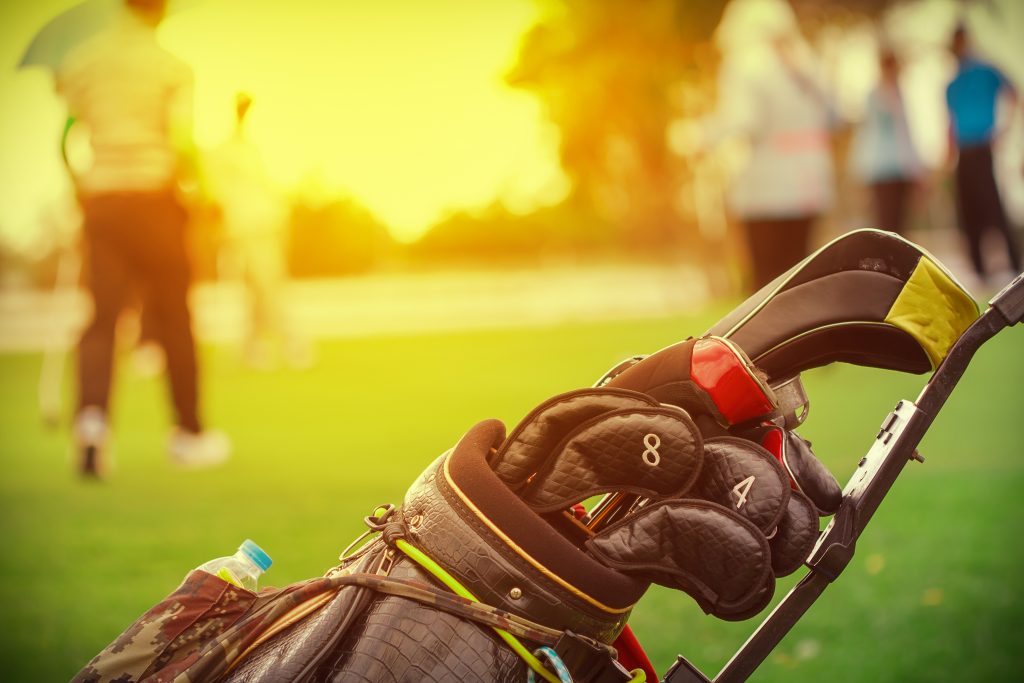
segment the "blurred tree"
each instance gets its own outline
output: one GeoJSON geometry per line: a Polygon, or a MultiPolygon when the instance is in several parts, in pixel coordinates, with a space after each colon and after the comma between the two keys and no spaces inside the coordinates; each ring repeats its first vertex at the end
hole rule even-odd
{"type": "Polygon", "coordinates": [[[494,265],[506,262],[538,261],[549,257],[564,258],[613,252],[617,245],[613,225],[568,203],[542,208],[525,215],[513,213],[497,202],[480,211],[454,213],[436,224],[421,238],[409,247],[410,257],[421,262],[473,262],[494,265]]]}
{"type": "Polygon", "coordinates": [[[327,277],[367,271],[377,265],[395,249],[395,244],[386,227],[367,209],[351,199],[334,198],[324,202],[310,202],[298,200],[293,204],[290,224],[288,258],[290,273],[296,277],[327,277]]]}
{"type": "Polygon", "coordinates": [[[548,115],[561,131],[561,161],[574,186],[568,202],[621,227],[620,243],[647,249],[674,246],[696,247],[693,225],[682,220],[676,208],[681,168],[666,145],[668,124],[680,114],[668,94],[682,81],[702,78],[693,68],[721,15],[725,0],[608,0],[600,3],[583,0],[557,0],[551,3],[545,16],[524,38],[518,60],[506,77],[511,85],[533,91],[546,106],[548,115]]]}

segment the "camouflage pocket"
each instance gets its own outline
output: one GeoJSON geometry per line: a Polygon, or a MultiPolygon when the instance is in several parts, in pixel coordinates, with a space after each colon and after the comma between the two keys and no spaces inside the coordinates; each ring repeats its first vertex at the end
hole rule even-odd
{"type": "Polygon", "coordinates": [[[204,571],[194,570],[188,574],[183,582],[175,591],[145,613],[94,658],[72,679],[72,683],[130,683],[147,679],[155,683],[171,680],[195,661],[203,647],[211,640],[231,627],[258,602],[270,597],[278,591],[266,590],[259,595],[238,587],[204,571]]]}

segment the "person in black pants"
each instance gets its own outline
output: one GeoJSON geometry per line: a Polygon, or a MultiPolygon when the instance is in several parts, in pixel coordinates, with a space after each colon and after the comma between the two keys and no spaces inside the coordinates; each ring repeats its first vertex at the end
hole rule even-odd
{"type": "Polygon", "coordinates": [[[143,193],[106,194],[83,198],[90,292],[94,302],[94,314],[79,343],[79,362],[80,408],[91,406],[105,407],[108,403],[112,376],[115,329],[118,317],[136,286],[141,287],[146,305],[160,324],[157,329],[161,344],[166,350],[172,397],[179,427],[194,432],[202,431],[198,415],[196,356],[187,301],[190,274],[185,245],[186,211],[171,190],[143,193]]]}
{"type": "Polygon", "coordinates": [[[960,147],[956,164],[955,181],[959,222],[967,241],[970,259],[977,274],[983,281],[987,275],[982,252],[982,236],[988,230],[994,228],[1004,240],[1010,266],[1015,273],[1021,271],[1020,253],[1011,227],[1002,203],[994,175],[992,148],[990,144],[960,147]]]}
{"type": "Polygon", "coordinates": [[[69,117],[89,126],[93,162],[73,175],[84,216],[84,234],[94,311],[78,347],[79,403],[75,419],[74,436],[80,473],[91,478],[104,474],[117,319],[128,298],[141,285],[143,298],[158,321],[159,341],[165,352],[176,423],[168,444],[169,456],[179,465],[193,467],[215,465],[229,456],[230,443],[222,432],[203,430],[198,407],[198,371],[188,303],[189,265],[185,239],[186,211],[177,196],[178,181],[187,174],[191,138],[193,75],[189,66],[159,46],[154,32],[164,13],[164,0],[125,0],[126,10],[121,20],[75,47],[57,70],[57,88],[68,104],[69,117]]]}
{"type": "Polygon", "coordinates": [[[817,219],[817,215],[780,218],[749,218],[743,221],[743,227],[751,257],[751,268],[752,290],[756,291],[767,285],[810,253],[810,246],[812,229],[817,219]]]}
{"type": "Polygon", "coordinates": [[[946,98],[950,116],[950,155],[956,154],[955,183],[960,227],[965,236],[972,265],[980,280],[985,281],[987,274],[982,251],[982,237],[987,230],[995,228],[1004,242],[1010,267],[1017,273],[1021,270],[1020,254],[1000,197],[993,170],[992,143],[998,136],[996,129],[996,109],[1001,95],[1009,99],[1011,116],[1017,100],[1016,89],[997,68],[969,55],[966,30],[961,25],[953,34],[952,51],[959,61],[957,74],[947,87],[946,98]]]}

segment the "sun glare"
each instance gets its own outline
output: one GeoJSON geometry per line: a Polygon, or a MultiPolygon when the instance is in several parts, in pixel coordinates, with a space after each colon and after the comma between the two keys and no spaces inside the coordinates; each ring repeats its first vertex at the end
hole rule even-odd
{"type": "MultiPolygon", "coordinates": [[[[190,1],[166,19],[160,30],[161,43],[192,65],[195,72],[196,138],[201,147],[214,147],[231,132],[235,92],[244,91],[254,98],[247,131],[261,151],[271,177],[286,193],[312,186],[361,202],[402,240],[413,240],[446,213],[502,201],[512,210],[525,211],[561,199],[567,187],[558,162],[556,133],[546,122],[541,106],[532,96],[504,85],[503,74],[515,60],[520,38],[536,19],[536,5],[528,0],[479,3],[467,0],[351,2],[304,0],[288,2],[190,1]]],[[[15,102],[4,96],[2,141],[19,142],[5,154],[32,160],[35,191],[21,196],[5,185],[3,205],[19,204],[16,217],[0,216],[0,231],[25,223],[41,207],[24,205],[51,201],[63,171],[53,158],[60,125],[59,101],[33,75],[25,71],[5,74],[0,88],[22,94],[15,102]]],[[[5,32],[17,48],[3,53],[10,68],[47,16],[36,11],[5,32]]],[[[19,161],[8,157],[0,172],[16,176],[19,161]]],[[[52,15],[69,5],[53,2],[52,15]]]]}

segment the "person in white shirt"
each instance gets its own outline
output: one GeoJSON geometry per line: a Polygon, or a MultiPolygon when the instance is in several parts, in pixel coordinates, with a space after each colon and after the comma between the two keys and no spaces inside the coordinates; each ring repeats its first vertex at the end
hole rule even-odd
{"type": "Polygon", "coordinates": [[[207,192],[220,210],[225,237],[219,260],[221,272],[244,281],[249,299],[250,319],[245,344],[245,359],[252,367],[263,368],[273,366],[275,359],[275,346],[279,341],[284,359],[292,367],[307,367],[311,361],[308,345],[298,334],[296,323],[288,314],[283,291],[287,275],[286,246],[287,205],[269,178],[259,149],[247,134],[246,121],[253,102],[251,95],[239,92],[235,103],[236,125],[232,135],[204,156],[203,177],[207,192]]]}
{"type": "Polygon", "coordinates": [[[125,0],[125,12],[114,25],[72,49],[57,71],[57,89],[67,102],[69,116],[89,131],[92,162],[76,172],[74,181],[83,210],[89,285],[95,309],[78,346],[79,403],[74,430],[81,474],[101,477],[105,468],[105,449],[109,428],[108,406],[114,362],[115,324],[134,287],[141,285],[145,301],[159,322],[160,342],[165,351],[176,422],[169,444],[171,459],[187,467],[217,464],[227,457],[231,446],[222,432],[204,431],[198,407],[198,368],[187,299],[190,271],[185,239],[187,213],[177,194],[177,185],[188,164],[192,118],[192,69],[158,44],[154,31],[164,15],[164,0],[125,0]]]}
{"type": "Polygon", "coordinates": [[[704,124],[703,145],[706,149],[731,137],[746,142],[748,157],[734,177],[727,198],[728,209],[742,223],[753,268],[752,283],[756,291],[808,255],[813,223],[834,204],[834,174],[830,138],[834,115],[829,99],[818,79],[810,49],[800,35],[792,8],[784,2],[764,0],[735,0],[728,7],[715,37],[722,54],[716,111],[704,124]]]}

